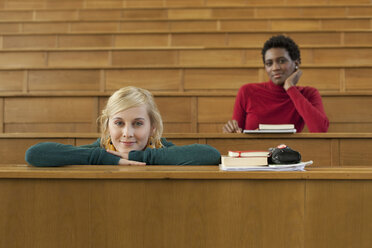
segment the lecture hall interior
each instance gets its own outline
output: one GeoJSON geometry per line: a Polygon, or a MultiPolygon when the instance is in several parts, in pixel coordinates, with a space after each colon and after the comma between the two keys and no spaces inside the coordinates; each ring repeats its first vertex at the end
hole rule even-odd
{"type": "Polygon", "coordinates": [[[67,0],[0,0],[0,248],[64,248],[167,247],[192,248],[196,247],[231,248],[249,247],[270,248],[371,248],[372,242],[372,0],[67,0]],[[265,150],[283,143],[300,152],[304,161],[312,160],[313,164],[300,172],[222,172],[218,166],[134,166],[74,165],[62,167],[33,167],[25,162],[25,151],[38,142],[55,142],[77,146],[94,143],[101,134],[97,119],[111,94],[126,85],[148,89],[153,95],[163,118],[165,138],[177,145],[208,144],[224,155],[230,150],[265,150]],[[303,132],[292,134],[256,134],[222,133],[222,127],[232,116],[235,98],[239,88],[246,83],[268,81],[261,55],[262,44],[271,37],[280,34],[291,37],[300,47],[303,73],[299,85],[318,88],[329,122],[327,133],[310,133],[306,126],[303,132]]]}

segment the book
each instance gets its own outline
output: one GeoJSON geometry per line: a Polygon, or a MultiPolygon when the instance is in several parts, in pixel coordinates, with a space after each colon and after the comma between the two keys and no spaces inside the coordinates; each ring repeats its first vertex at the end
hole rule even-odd
{"type": "Polygon", "coordinates": [[[294,128],[294,124],[259,124],[259,128],[255,130],[243,130],[243,133],[296,133],[296,129],[294,128]]]}
{"type": "Polygon", "coordinates": [[[270,164],[267,166],[250,166],[252,167],[244,166],[233,166],[235,167],[229,166],[225,166],[225,165],[221,163],[219,167],[220,167],[220,170],[229,171],[305,171],[305,166],[310,165],[314,162],[312,161],[307,161],[305,162],[301,162],[296,164],[280,165],[274,165],[270,164]]]}
{"type": "Polygon", "coordinates": [[[266,156],[266,158],[269,154],[269,152],[267,151],[229,151],[228,154],[229,157],[249,157],[266,156]]]}
{"type": "Polygon", "coordinates": [[[259,124],[259,130],[276,130],[280,129],[278,130],[289,129],[295,129],[295,128],[294,124],[259,124]]]}
{"type": "Polygon", "coordinates": [[[238,167],[247,167],[268,166],[268,161],[267,156],[244,157],[237,157],[221,156],[221,164],[225,167],[231,168],[238,167]]]}

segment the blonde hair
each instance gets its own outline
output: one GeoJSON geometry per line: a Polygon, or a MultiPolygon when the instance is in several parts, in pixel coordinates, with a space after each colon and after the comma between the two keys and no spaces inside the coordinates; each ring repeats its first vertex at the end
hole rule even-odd
{"type": "Polygon", "coordinates": [[[135,107],[146,106],[147,111],[150,118],[151,125],[154,130],[149,140],[155,148],[159,148],[162,146],[161,142],[161,138],[163,131],[163,124],[161,116],[156,104],[151,93],[147,90],[131,86],[129,86],[120,89],[113,93],[109,99],[98,120],[100,124],[101,130],[101,139],[100,143],[103,148],[109,138],[109,129],[108,131],[109,118],[119,112],[135,107]]]}

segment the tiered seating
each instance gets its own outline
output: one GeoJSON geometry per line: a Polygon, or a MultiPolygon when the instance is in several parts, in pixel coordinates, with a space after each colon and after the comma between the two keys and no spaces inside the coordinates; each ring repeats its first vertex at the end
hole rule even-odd
{"type": "Polygon", "coordinates": [[[231,118],[232,107],[237,89],[244,83],[265,81],[266,77],[260,52],[263,42],[272,35],[283,33],[292,37],[301,47],[304,74],[300,84],[317,87],[322,94],[326,110],[331,122],[330,131],[339,132],[372,132],[372,116],[369,109],[372,89],[369,79],[372,70],[371,27],[372,7],[368,1],[357,1],[352,4],[329,1],[300,1],[293,6],[280,1],[190,1],[65,1],[61,3],[45,0],[35,1],[4,1],[1,6],[0,43],[0,132],[98,132],[98,127],[95,121],[106,99],[115,90],[128,84],[146,88],[154,92],[165,121],[165,131],[182,133],[193,132],[220,132],[222,124],[231,118]]]}

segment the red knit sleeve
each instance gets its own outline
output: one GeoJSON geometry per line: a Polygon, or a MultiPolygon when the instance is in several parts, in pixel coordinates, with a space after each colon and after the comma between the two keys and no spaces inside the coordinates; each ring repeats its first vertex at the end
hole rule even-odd
{"type": "Polygon", "coordinates": [[[246,117],[245,104],[246,106],[245,101],[246,100],[244,94],[245,96],[244,89],[245,88],[244,86],[239,89],[235,102],[232,119],[237,121],[238,122],[238,126],[243,129],[245,128],[245,119],[246,117]]]}
{"type": "Polygon", "coordinates": [[[290,97],[296,109],[303,119],[308,128],[310,132],[327,132],[329,125],[329,121],[325,113],[321,97],[319,93],[315,88],[307,87],[304,90],[302,95],[297,87],[290,87],[287,91],[287,93],[290,97]]]}

